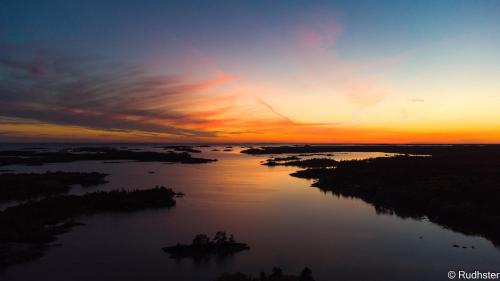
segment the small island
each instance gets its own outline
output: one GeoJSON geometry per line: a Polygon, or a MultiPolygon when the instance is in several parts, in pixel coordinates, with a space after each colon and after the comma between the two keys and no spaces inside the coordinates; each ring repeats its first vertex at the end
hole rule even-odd
{"type": "Polygon", "coordinates": [[[197,259],[202,258],[206,258],[210,256],[215,256],[222,257],[229,256],[240,251],[249,250],[250,248],[247,244],[235,241],[233,234],[228,237],[225,232],[218,231],[212,239],[205,234],[199,234],[195,236],[191,244],[177,244],[173,246],[165,247],[163,249],[166,253],[170,254],[170,257],[178,259],[183,258],[193,258],[197,259]]]}
{"type": "Polygon", "coordinates": [[[163,149],[168,150],[166,149],[171,149],[175,151],[185,152],[196,153],[200,153],[203,151],[195,149],[191,146],[164,146],[163,149]]]}
{"type": "Polygon", "coordinates": [[[271,158],[266,160],[262,165],[271,166],[291,166],[305,168],[333,167],[337,165],[338,161],[332,159],[326,158],[316,158],[300,160],[300,158],[295,156],[290,157],[278,158],[271,158]]]}
{"type": "Polygon", "coordinates": [[[288,275],[283,272],[281,268],[274,267],[269,275],[263,272],[260,273],[258,278],[253,277],[239,272],[230,274],[228,273],[223,274],[223,275],[214,281],[314,281],[311,270],[307,267],[303,269],[299,276],[288,275]]]}

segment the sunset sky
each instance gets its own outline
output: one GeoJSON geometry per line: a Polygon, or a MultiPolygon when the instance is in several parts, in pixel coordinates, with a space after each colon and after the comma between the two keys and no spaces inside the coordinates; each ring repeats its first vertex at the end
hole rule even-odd
{"type": "Polygon", "coordinates": [[[0,4],[0,141],[114,141],[181,142],[316,142],[339,143],[500,143],[500,1],[175,1],[44,1],[2,0],[0,4]]]}

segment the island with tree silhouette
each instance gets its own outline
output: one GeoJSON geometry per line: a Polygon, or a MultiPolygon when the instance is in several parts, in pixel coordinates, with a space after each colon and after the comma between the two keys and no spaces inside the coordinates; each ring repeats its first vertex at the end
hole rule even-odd
{"type": "Polygon", "coordinates": [[[251,249],[247,244],[235,241],[233,234],[228,237],[225,232],[219,231],[214,236],[212,240],[207,234],[199,234],[194,237],[191,244],[177,244],[172,246],[164,247],[163,250],[170,255],[170,257],[178,259],[181,258],[196,258],[194,259],[205,258],[211,256],[216,256],[220,257],[229,256],[238,252],[251,249]]]}

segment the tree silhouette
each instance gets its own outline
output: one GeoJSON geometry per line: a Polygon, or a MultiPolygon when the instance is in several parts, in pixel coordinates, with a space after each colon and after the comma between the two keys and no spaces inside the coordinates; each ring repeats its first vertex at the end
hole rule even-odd
{"type": "Polygon", "coordinates": [[[312,276],[312,270],[307,267],[305,267],[301,273],[299,279],[299,281],[314,281],[313,277],[312,276]]]}

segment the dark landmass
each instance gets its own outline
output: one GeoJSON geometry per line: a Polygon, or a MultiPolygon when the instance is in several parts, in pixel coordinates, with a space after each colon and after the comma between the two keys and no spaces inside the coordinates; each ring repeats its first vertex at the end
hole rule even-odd
{"type": "Polygon", "coordinates": [[[431,155],[464,151],[473,151],[487,149],[500,150],[500,145],[298,145],[294,146],[265,146],[257,148],[246,149],[240,152],[253,155],[278,154],[306,154],[334,152],[383,152],[390,153],[413,154],[433,154],[431,155]]]}
{"type": "Polygon", "coordinates": [[[233,151],[233,149],[227,148],[222,151],[230,152],[228,151],[233,151]]]}
{"type": "MultiPolygon", "coordinates": [[[[498,247],[500,243],[500,203],[500,145],[458,145],[456,146],[422,146],[410,148],[391,147],[388,152],[403,152],[428,154],[432,157],[417,157],[405,155],[364,160],[342,161],[337,163],[334,168],[311,166],[307,169],[295,172],[292,176],[316,180],[312,186],[343,196],[359,198],[375,206],[378,213],[395,214],[401,217],[422,218],[427,217],[430,221],[455,231],[470,235],[480,235],[490,240],[498,247]]],[[[299,147],[298,151],[304,151],[303,147],[299,147]]],[[[377,148],[372,150],[388,151],[377,148]]]]}
{"type": "Polygon", "coordinates": [[[210,151],[221,151],[218,149],[213,149],[210,151]]]}
{"type": "Polygon", "coordinates": [[[308,267],[304,268],[300,275],[296,276],[284,274],[280,268],[275,267],[269,275],[263,272],[261,272],[258,278],[253,277],[239,272],[231,274],[225,273],[214,281],[314,281],[312,276],[312,272],[308,267]]]}
{"type": "MultiPolygon", "coordinates": [[[[469,247],[469,246],[461,246],[457,244],[453,244],[452,247],[457,248],[468,249],[469,247]]],[[[470,246],[470,250],[471,249],[475,249],[475,246],[471,245],[473,246],[470,246]]]]}
{"type": "Polygon", "coordinates": [[[271,166],[292,166],[304,168],[308,168],[327,167],[334,166],[339,162],[333,159],[323,158],[318,158],[299,160],[279,160],[282,159],[300,159],[297,157],[286,157],[284,158],[272,158],[265,161],[262,165],[271,166]]]}
{"type": "Polygon", "coordinates": [[[66,172],[56,171],[58,172],[34,173],[8,173],[0,174],[0,201],[23,200],[36,198],[42,196],[47,196],[64,193],[68,192],[72,185],[77,184],[84,186],[93,186],[106,183],[108,182],[104,178],[108,175],[106,174],[94,172],[87,173],[75,172],[66,172]]]}
{"type": "Polygon", "coordinates": [[[84,147],[82,148],[76,148],[54,152],[26,151],[0,151],[0,166],[5,165],[39,165],[47,163],[54,163],[69,162],[85,160],[98,160],[102,161],[115,160],[128,160],[150,162],[175,162],[191,164],[200,163],[207,163],[217,161],[214,159],[196,158],[192,157],[189,153],[185,152],[178,153],[174,152],[161,153],[155,152],[139,151],[121,150],[113,148],[103,147],[84,147]]]}
{"type": "MultiPolygon", "coordinates": [[[[113,152],[117,150],[116,148],[112,147],[103,147],[91,146],[89,147],[81,147],[69,148],[61,150],[62,151],[69,152],[82,153],[80,152],[97,153],[104,153],[113,152]]],[[[121,148],[120,148],[120,150],[125,150],[121,148]]]]}
{"type": "Polygon", "coordinates": [[[192,146],[164,146],[163,149],[172,149],[176,151],[186,152],[195,153],[201,153],[202,151],[194,149],[192,146]]]}
{"type": "Polygon", "coordinates": [[[211,147],[211,145],[197,145],[197,147],[206,148],[211,147]]]}
{"type": "Polygon", "coordinates": [[[122,190],[105,192],[101,191],[80,195],[60,195],[46,198],[36,201],[32,201],[8,208],[0,212],[0,263],[0,268],[13,264],[27,261],[41,257],[51,245],[50,243],[56,240],[58,235],[68,231],[73,227],[81,224],[74,221],[76,217],[83,215],[89,215],[101,212],[127,212],[150,208],[166,208],[174,206],[177,193],[164,187],[157,187],[152,189],[128,191],[122,190]]]}
{"type": "Polygon", "coordinates": [[[165,247],[162,249],[167,253],[169,253],[171,258],[177,258],[175,259],[186,258],[202,259],[212,256],[223,257],[232,255],[238,252],[251,249],[247,244],[235,241],[233,235],[228,238],[225,232],[217,232],[212,240],[206,234],[200,234],[196,235],[191,244],[177,244],[173,246],[165,247]]]}

